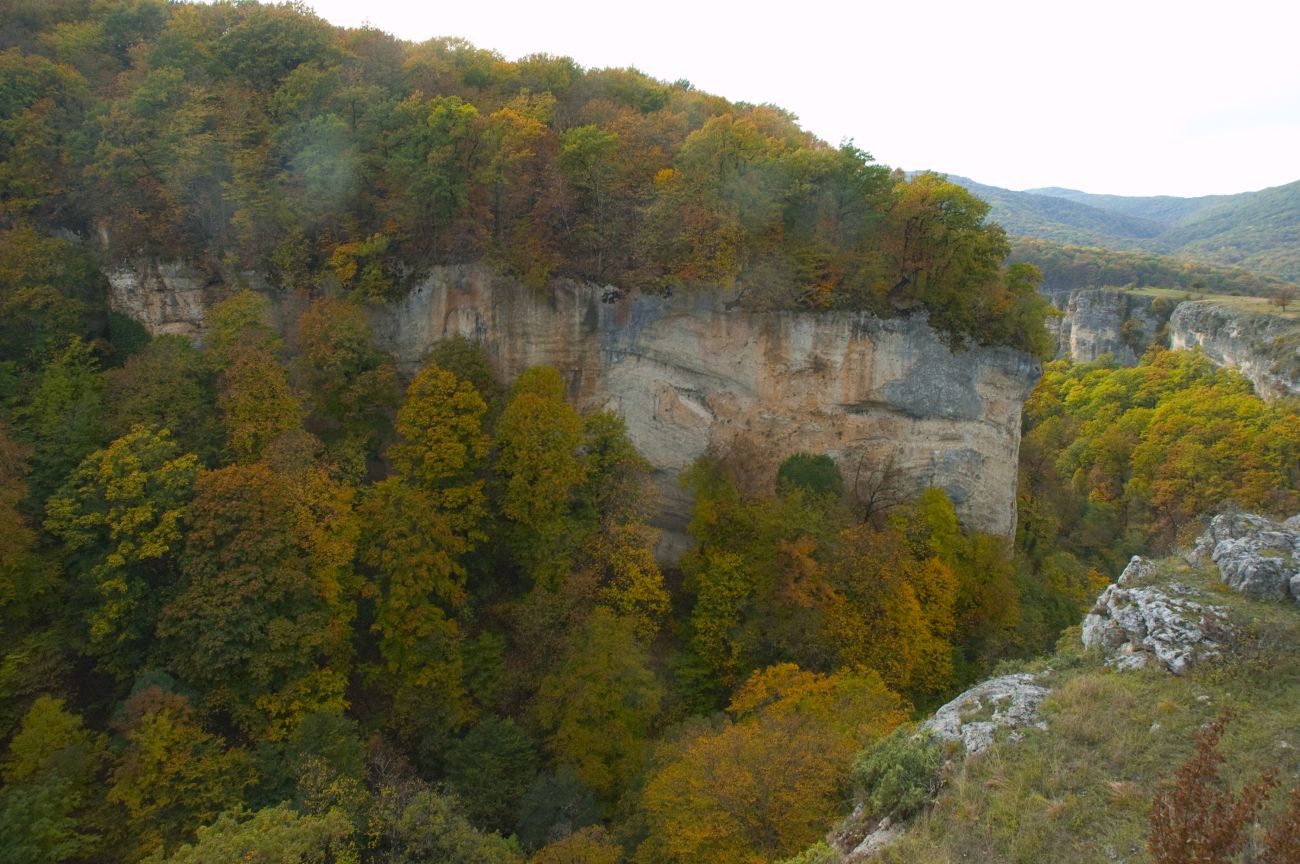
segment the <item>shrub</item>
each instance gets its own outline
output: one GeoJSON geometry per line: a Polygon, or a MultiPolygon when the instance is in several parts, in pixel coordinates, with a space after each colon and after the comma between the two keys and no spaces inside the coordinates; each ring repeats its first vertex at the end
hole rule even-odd
{"type": "Polygon", "coordinates": [[[908,728],[901,727],[859,754],[854,765],[855,776],[863,791],[864,799],[878,817],[904,818],[917,812],[929,802],[938,790],[942,750],[940,744],[930,732],[912,733],[908,728]]]}

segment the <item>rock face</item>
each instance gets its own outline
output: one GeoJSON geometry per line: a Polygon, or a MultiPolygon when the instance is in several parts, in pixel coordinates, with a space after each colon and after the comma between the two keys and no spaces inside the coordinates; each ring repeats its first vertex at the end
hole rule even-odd
{"type": "Polygon", "coordinates": [[[1273,315],[1248,313],[1208,301],[1182,302],[1174,311],[1170,320],[1170,343],[1173,348],[1200,348],[1216,364],[1235,368],[1252,381],[1258,394],[1266,400],[1300,395],[1300,320],[1273,315]]]}
{"type": "Polygon", "coordinates": [[[1277,600],[1293,599],[1300,604],[1300,514],[1278,524],[1258,515],[1237,513],[1216,515],[1198,540],[1192,554],[1195,560],[1212,560],[1218,567],[1221,581],[1241,593],[1258,599],[1277,600]]]}
{"type": "Polygon", "coordinates": [[[1036,676],[1026,673],[1017,673],[987,680],[966,691],[940,708],[919,728],[932,732],[941,739],[962,742],[968,755],[982,752],[993,744],[995,731],[1002,728],[1012,730],[1013,737],[1023,727],[1033,725],[1043,728],[1037,720],[1038,707],[1050,690],[1037,683],[1036,676]]]}
{"type": "Polygon", "coordinates": [[[106,274],[110,286],[109,303],[111,310],[130,316],[141,323],[154,335],[167,333],[196,338],[203,333],[207,307],[220,286],[216,281],[195,268],[176,262],[144,261],[121,265],[110,270],[106,274]]]}
{"type": "MultiPolygon", "coordinates": [[[[688,507],[675,476],[704,452],[730,453],[752,478],[770,485],[781,460],[796,452],[827,453],[839,462],[847,484],[881,478],[915,491],[929,485],[945,488],[963,519],[976,530],[1008,536],[1014,532],[1016,474],[1022,405],[1040,374],[1039,364],[1018,351],[982,348],[953,353],[920,317],[880,320],[866,314],[738,311],[716,295],[610,299],[599,286],[558,281],[546,292],[530,291],[481,265],[439,267],[402,300],[373,307],[372,319],[379,341],[413,372],[436,341],[458,335],[482,342],[507,381],[531,365],[554,365],[567,380],[570,398],[583,410],[608,408],[624,415],[632,441],[654,466],[664,492],[666,537],[681,542],[688,507]]],[[[202,327],[201,288],[181,269],[154,268],[157,279],[142,278],[137,270],[111,273],[115,307],[134,314],[154,332],[193,332],[202,327]]],[[[293,301],[281,299],[282,317],[291,317],[293,301]]]]}
{"type": "Polygon", "coordinates": [[[1121,365],[1135,366],[1145,350],[1167,326],[1169,345],[1175,349],[1200,348],[1215,364],[1236,369],[1253,382],[1257,393],[1265,400],[1300,394],[1300,320],[1236,309],[1211,301],[1182,301],[1177,304],[1123,291],[1107,289],[1085,289],[1047,293],[1062,316],[1047,321],[1057,338],[1059,357],[1068,357],[1078,362],[1091,362],[1108,353],[1121,365]]]}
{"type": "Polygon", "coordinates": [[[1058,356],[1071,358],[1077,362],[1092,362],[1104,355],[1113,355],[1118,364],[1130,366],[1136,365],[1142,353],[1155,339],[1169,317],[1152,298],[1121,291],[1102,289],[1086,289],[1047,295],[1062,314],[1060,318],[1049,320],[1049,328],[1055,328],[1058,345],[1058,356]]]}
{"type": "Polygon", "coordinates": [[[1107,664],[1123,669],[1142,668],[1157,664],[1175,674],[1184,674],[1191,666],[1220,655],[1224,644],[1231,635],[1221,611],[1216,607],[1196,603],[1185,596],[1192,590],[1175,582],[1166,587],[1144,586],[1154,567],[1153,563],[1135,555],[1116,583],[1106,587],[1083,620],[1082,640],[1085,647],[1098,648],[1107,656],[1107,664]]]}

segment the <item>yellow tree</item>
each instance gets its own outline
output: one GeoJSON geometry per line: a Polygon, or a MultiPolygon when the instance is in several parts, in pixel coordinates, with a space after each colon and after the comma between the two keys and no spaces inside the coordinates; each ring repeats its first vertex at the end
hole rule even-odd
{"type": "Polygon", "coordinates": [[[650,834],[637,850],[637,862],[717,862],[721,864],[758,864],[793,854],[818,838],[833,819],[848,785],[848,766],[853,754],[906,719],[906,705],[873,674],[817,675],[785,664],[757,671],[737,693],[728,709],[730,717],[714,725],[706,724],[659,748],[658,765],[647,780],[641,800],[650,834]]]}
{"type": "Polygon", "coordinates": [[[496,424],[496,469],[502,483],[500,511],[516,527],[514,547],[525,565],[536,572],[543,565],[546,569],[541,582],[560,578],[565,559],[552,548],[564,540],[565,528],[579,487],[588,471],[578,452],[584,441],[582,417],[563,400],[564,387],[558,371],[549,367],[534,367],[522,373],[511,388],[510,398],[496,424]]]}
{"type": "Polygon", "coordinates": [[[361,509],[363,529],[360,562],[369,569],[376,596],[375,631],[400,725],[410,728],[428,722],[431,714],[442,728],[455,727],[469,717],[460,654],[461,631],[455,617],[467,598],[461,557],[486,537],[480,526],[485,515],[482,479],[475,478],[488,447],[480,425],[487,406],[471,384],[430,362],[413,380],[395,421],[400,438],[388,451],[394,475],[369,489],[361,509]]]}
{"type": "Polygon", "coordinates": [[[168,432],[136,427],[104,449],[91,454],[77,467],[59,493],[47,502],[46,528],[65,543],[78,584],[78,604],[88,626],[88,652],[97,657],[102,668],[124,681],[136,673],[153,643],[158,614],[174,588],[176,563],[182,543],[182,519],[200,468],[196,455],[182,454],[168,432]]]}

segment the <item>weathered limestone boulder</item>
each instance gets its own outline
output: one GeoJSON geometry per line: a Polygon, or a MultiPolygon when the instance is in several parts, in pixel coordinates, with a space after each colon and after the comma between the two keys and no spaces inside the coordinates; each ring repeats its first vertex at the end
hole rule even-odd
{"type": "Polygon", "coordinates": [[[1187,597],[1191,589],[1178,583],[1165,586],[1143,585],[1151,576],[1153,563],[1135,555],[1118,581],[1104,589],[1082,623],[1082,640],[1085,647],[1098,648],[1106,654],[1108,664],[1124,670],[1158,665],[1175,674],[1182,675],[1193,665],[1218,656],[1231,634],[1221,610],[1217,607],[1197,603],[1187,597]]]}
{"type": "Polygon", "coordinates": [[[1194,547],[1192,557],[1199,561],[1212,560],[1218,567],[1221,581],[1243,594],[1257,599],[1280,600],[1290,598],[1300,602],[1300,515],[1279,523],[1254,514],[1226,513],[1215,516],[1194,547]]]}
{"type": "Polygon", "coordinates": [[[997,729],[1009,729],[1013,738],[1018,736],[1017,730],[1030,725],[1045,729],[1037,715],[1038,707],[1050,690],[1038,683],[1038,676],[1027,673],[1016,673],[987,680],[966,691],[940,708],[920,727],[921,731],[930,731],[943,740],[961,741],[968,755],[979,753],[991,746],[997,729]]]}
{"type": "MultiPolygon", "coordinates": [[[[760,312],[743,310],[719,292],[620,297],[600,286],[557,279],[547,290],[531,290],[483,265],[438,266],[402,299],[370,308],[379,343],[394,353],[406,370],[414,371],[437,341],[459,335],[481,342],[507,381],[532,365],[554,365],[566,379],[570,399],[582,410],[610,409],[624,416],[631,440],[654,467],[664,505],[656,524],[666,531],[661,557],[674,558],[683,545],[690,502],[677,483],[677,474],[706,452],[732,455],[755,484],[771,486],[780,462],[795,452],[825,453],[838,461],[848,484],[889,482],[903,495],[934,485],[946,490],[963,521],[976,530],[1006,536],[1014,534],[1017,466],[1022,405],[1041,373],[1040,365],[1026,354],[1005,348],[950,349],[920,315],[886,320],[860,313],[760,312]]],[[[109,272],[115,307],[138,317],[152,332],[196,332],[202,327],[202,285],[184,268],[141,265],[109,272]]],[[[270,293],[283,322],[291,321],[305,299],[270,293]]]]}

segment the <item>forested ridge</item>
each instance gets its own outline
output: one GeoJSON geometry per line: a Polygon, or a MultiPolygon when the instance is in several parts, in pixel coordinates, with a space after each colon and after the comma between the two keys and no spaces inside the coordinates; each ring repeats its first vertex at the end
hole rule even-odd
{"type": "MultiPolygon", "coordinates": [[[[1061,244],[1109,250],[1123,264],[1145,259],[1149,268],[1155,255],[1172,257],[1163,265],[1174,270],[1180,265],[1247,270],[1236,279],[1258,273],[1262,281],[1284,280],[1292,285],[1300,281],[1300,181],[1252,192],[1191,198],[1099,195],[1058,188],[1033,189],[1020,192],[982,184],[954,175],[949,179],[991,204],[991,215],[1017,242],[1030,241],[1042,245],[1061,244]]],[[[1112,257],[1097,251],[1095,257],[1112,257]]],[[[1054,273],[1045,271],[1050,281],[1054,273]]]]}
{"type": "Polygon", "coordinates": [[[167,4],[157,0],[11,4],[0,37],[6,98],[0,106],[0,190],[5,228],[23,224],[97,240],[109,259],[149,256],[198,262],[231,283],[252,270],[286,291],[338,283],[351,295],[376,300],[399,296],[432,264],[486,259],[539,288],[555,273],[641,291],[726,291],[751,308],[863,308],[886,316],[918,308],[957,343],[1007,344],[1043,355],[1047,350],[1032,270],[1002,267],[1009,246],[981,200],[931,174],[908,180],[849,143],[832,147],[799,128],[791,115],[773,106],[738,104],[697,91],[686,82],[662,83],[631,69],[583,69],[567,58],[536,54],[513,62],[454,38],[409,45],[375,29],[337,29],[297,5],[167,4]]]}
{"type": "Polygon", "coordinates": [[[446,340],[407,378],[372,336],[365,304],[394,296],[429,263],[485,258],[530,284],[562,273],[637,290],[725,290],[761,307],[922,309],[953,338],[1040,350],[1041,310],[1029,269],[1001,269],[1007,242],[973,197],[929,174],[906,182],[848,147],[820,145],[774,108],[735,105],[625,70],[582,71],[564,59],[537,57],[511,63],[453,40],[406,46],[377,31],[338,31],[294,6],[10,2],[1,24],[0,173],[0,851],[26,862],[770,862],[793,856],[821,836],[850,802],[855,755],[1007,659],[1048,649],[1136,544],[1167,545],[1226,497],[1269,511],[1297,507],[1300,425],[1294,404],[1259,402],[1243,379],[1196,356],[1153,350],[1138,369],[1053,364],[1028,409],[1017,543],[967,530],[940,489],[902,497],[887,475],[848,485],[829,456],[798,453],[757,484],[739,453],[711,453],[684,476],[694,500],[687,553],[670,569],[655,560],[654,487],[617,414],[574,410],[557,370],[538,367],[501,382],[479,344],[446,340]],[[234,283],[249,268],[304,296],[296,319],[275,323],[267,296],[241,290],[211,309],[202,343],[146,331],[107,309],[101,267],[117,255],[187,257],[234,283]]]}

